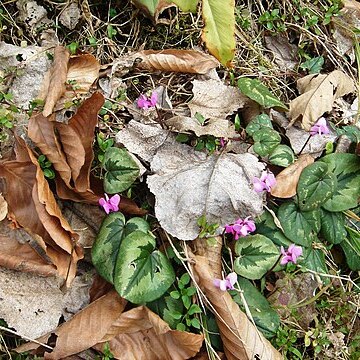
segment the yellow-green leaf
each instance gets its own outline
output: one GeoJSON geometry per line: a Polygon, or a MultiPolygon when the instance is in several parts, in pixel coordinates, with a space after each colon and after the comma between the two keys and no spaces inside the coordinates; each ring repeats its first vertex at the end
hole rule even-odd
{"type": "Polygon", "coordinates": [[[179,8],[181,10],[185,12],[189,12],[196,13],[199,0],[166,0],[170,3],[176,4],[179,8]]]}
{"type": "Polygon", "coordinates": [[[202,39],[205,43],[210,53],[214,56],[225,66],[230,67],[232,59],[233,59],[235,50],[235,17],[234,12],[235,0],[226,0],[222,1],[216,0],[203,0],[202,5],[202,13],[205,24],[202,34],[202,39]]]}

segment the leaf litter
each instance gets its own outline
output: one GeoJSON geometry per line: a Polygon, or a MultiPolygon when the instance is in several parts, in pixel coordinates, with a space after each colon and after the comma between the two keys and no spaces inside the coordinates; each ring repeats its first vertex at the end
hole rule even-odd
{"type": "MultiPolygon", "coordinates": [[[[59,282],[65,282],[70,288],[66,293],[68,310],[66,314],[59,304],[64,302],[63,298],[48,316],[52,323],[42,327],[41,333],[32,333],[20,322],[11,321],[16,308],[10,301],[15,299],[8,295],[10,306],[3,318],[21,334],[34,338],[47,332],[39,341],[46,343],[53,332],[57,337],[53,351],[44,353],[46,359],[69,358],[92,347],[107,355],[109,351],[116,358],[129,357],[156,359],[183,359],[204,353],[203,335],[173,329],[157,315],[144,306],[132,307],[103,281],[96,285],[96,299],[88,293],[93,272],[77,277],[82,270],[76,266],[85,251],[85,259],[90,262],[89,251],[99,230],[103,214],[97,205],[104,192],[103,184],[96,177],[100,159],[94,156],[94,132],[107,130],[116,134],[116,142],[130,151],[145,167],[142,172],[152,196],[148,192],[144,204],[148,208],[155,202],[156,232],[163,244],[161,251],[168,252],[170,241],[176,241],[175,254],[178,245],[188,247],[177,240],[196,240],[189,246],[197,248],[196,255],[180,259],[188,260],[200,298],[191,298],[192,305],[205,303],[215,315],[227,359],[254,358],[277,359],[282,357],[255,326],[250,311],[242,312],[230,295],[214,286],[213,279],[222,279],[221,242],[230,235],[223,235],[224,226],[250,216],[256,219],[263,211],[265,195],[254,191],[252,180],[261,175],[266,166],[277,174],[277,185],[271,188],[271,196],[290,199],[295,195],[301,171],[337,139],[337,134],[309,136],[308,131],[323,113],[332,121],[334,112],[342,108],[338,100],[355,90],[351,78],[338,70],[325,74],[305,76],[298,81],[299,97],[290,102],[289,119],[280,124],[295,153],[301,155],[297,161],[281,172],[271,164],[271,157],[258,158],[249,148],[251,144],[242,142],[246,137],[243,122],[264,110],[237,89],[208,73],[221,63],[230,66],[235,48],[232,13],[225,25],[216,3],[202,0],[204,27],[202,37],[209,50],[218,60],[202,51],[173,49],[143,50],[120,57],[112,64],[111,75],[107,69],[108,84],[100,85],[112,102],[104,104],[104,97],[96,89],[101,66],[95,57],[87,53],[72,55],[63,47],[55,48],[55,59],[39,96],[46,101],[41,113],[38,108],[29,120],[28,135],[32,142],[17,139],[16,156],[1,161],[0,168],[3,180],[0,188],[6,200],[0,200],[0,214],[10,220],[2,221],[0,266],[32,276],[42,275],[43,284],[54,278],[58,284],[53,286],[60,298],[59,282]],[[150,97],[153,87],[161,99],[149,112],[136,107],[134,92],[150,97]],[[55,172],[55,179],[49,187],[37,160],[40,151],[50,160],[55,172]],[[173,73],[197,74],[195,79],[179,87],[180,96],[173,91],[173,73]],[[194,138],[209,140],[217,137],[215,148],[208,153],[194,150],[194,138]],[[218,229],[209,233],[207,238],[198,238],[209,224],[199,225],[199,218],[205,214],[207,223],[220,225],[218,229]],[[175,133],[189,134],[191,140],[184,144],[177,142],[175,133]],[[98,124],[98,117],[105,112],[112,122],[98,124]],[[60,307],[66,321],[55,329],[60,307]],[[169,76],[166,86],[156,87],[158,78],[169,76]],[[219,43],[212,30],[220,30],[223,41],[219,43]],[[65,114],[69,108],[77,110],[67,121],[65,114]],[[142,80],[128,85],[134,74],[142,80]],[[303,130],[291,125],[301,119],[303,130]],[[201,114],[206,122],[201,123],[196,119],[201,114]],[[135,120],[128,121],[127,110],[135,120]],[[183,101],[183,95],[188,96],[185,107],[183,101]],[[116,112],[120,103],[123,113],[116,112]],[[20,194],[20,203],[14,199],[20,194]],[[74,302],[72,292],[78,297],[74,302]],[[240,113],[240,126],[237,119],[240,113]]],[[[298,61],[294,47],[286,38],[267,38],[267,46],[273,53],[278,64],[293,70],[298,61]]],[[[139,1],[135,4],[150,15],[154,22],[172,22],[158,16],[162,13],[171,16],[170,3],[139,1]]],[[[62,8],[61,22],[70,29],[80,26],[77,4],[71,3],[62,8]]],[[[133,201],[121,195],[120,210],[133,215],[147,214],[133,201]]],[[[37,344],[29,343],[16,349],[22,351],[38,348],[37,344]]],[[[256,82],[247,77],[246,94],[256,82]]],[[[134,186],[126,194],[139,200],[134,186]]],[[[37,71],[39,76],[36,86],[38,90],[45,71],[37,71]]],[[[226,249],[231,253],[235,244],[229,242],[226,249]]],[[[194,4],[184,6],[194,12],[194,4]]],[[[107,28],[110,44],[112,28],[107,28]]],[[[92,17],[84,11],[86,22],[92,17]]],[[[269,209],[276,220],[277,213],[269,209]]],[[[28,101],[23,100],[22,106],[26,107],[28,101]]],[[[285,297],[290,290],[285,288],[285,297]]]]}

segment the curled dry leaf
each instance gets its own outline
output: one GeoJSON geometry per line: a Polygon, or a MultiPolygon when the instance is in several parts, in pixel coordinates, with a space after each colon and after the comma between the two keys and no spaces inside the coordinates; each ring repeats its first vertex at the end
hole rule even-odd
{"type": "Polygon", "coordinates": [[[334,102],[338,98],[355,90],[354,82],[349,76],[338,70],[335,70],[329,74],[318,74],[305,76],[305,77],[297,81],[297,87],[302,95],[291,101],[289,115],[291,120],[289,126],[293,125],[295,121],[299,119],[302,116],[301,120],[303,128],[307,131],[309,131],[311,127],[324,113],[332,110],[334,102]]]}
{"type": "Polygon", "coordinates": [[[78,235],[73,231],[62,214],[51,191],[38,162],[36,158],[23,140],[18,137],[16,149],[17,158],[23,161],[15,160],[4,161],[0,163],[0,177],[5,178],[5,188],[4,195],[8,203],[9,208],[17,223],[36,235],[35,239],[57,268],[59,275],[66,280],[66,284],[69,285],[74,277],[76,272],[76,262],[83,257],[81,249],[76,243],[78,235]]]}
{"type": "Polygon", "coordinates": [[[206,125],[201,125],[197,119],[189,117],[183,116],[176,116],[164,121],[166,125],[170,127],[170,129],[179,132],[183,132],[194,131],[195,135],[199,137],[205,135],[212,135],[216,137],[221,137],[230,138],[239,137],[239,134],[236,132],[234,124],[227,120],[221,119],[217,119],[213,118],[206,122],[206,125]]]}
{"type": "Polygon", "coordinates": [[[0,193],[0,221],[1,221],[6,218],[8,211],[8,206],[6,201],[2,195],[0,193]]]}
{"type": "Polygon", "coordinates": [[[70,57],[68,50],[61,46],[55,47],[54,61],[52,66],[45,78],[40,92],[38,98],[46,100],[42,114],[46,117],[50,115],[55,109],[57,110],[62,109],[65,102],[73,99],[74,95],[85,94],[89,91],[90,87],[99,75],[100,65],[94,56],[87,54],[82,54],[70,57]]]}
{"type": "Polygon", "coordinates": [[[271,195],[280,198],[288,198],[292,197],[296,195],[299,178],[303,169],[314,162],[314,158],[308,154],[304,154],[299,157],[298,160],[282,171],[276,176],[276,184],[271,190],[271,195]]]}
{"type": "Polygon", "coordinates": [[[205,74],[219,65],[219,62],[212,56],[197,50],[187,50],[168,49],[164,50],[144,50],[137,53],[133,56],[142,60],[137,66],[140,69],[151,71],[176,72],[200,74],[205,74]]]}
{"type": "Polygon", "coordinates": [[[43,111],[43,115],[46,117],[51,114],[56,103],[66,90],[65,84],[67,77],[68,66],[68,62],[70,55],[67,49],[62,46],[56,46],[54,54],[54,61],[50,69],[48,74],[46,75],[41,89],[38,98],[45,100],[43,111]]]}
{"type": "Polygon", "coordinates": [[[225,85],[222,81],[210,79],[205,81],[197,80],[193,81],[193,90],[194,98],[188,103],[192,117],[197,113],[199,113],[206,118],[220,118],[225,119],[227,115],[229,115],[240,108],[244,107],[248,102],[248,98],[242,94],[238,88],[225,85]]]}
{"type": "Polygon", "coordinates": [[[142,11],[155,23],[169,23],[169,20],[161,19],[158,18],[165,9],[175,6],[170,2],[172,1],[164,0],[133,0],[134,5],[140,9],[142,11]]]}
{"type": "MultiPolygon", "coordinates": [[[[57,337],[56,345],[51,353],[44,353],[44,359],[55,360],[64,358],[90,348],[99,342],[107,334],[109,329],[125,308],[126,301],[119,296],[115,291],[111,291],[93,302],[69,320],[50,333],[47,334],[36,340],[46,343],[51,334],[54,333],[57,337]]],[[[17,353],[37,349],[39,345],[31,342],[21,346],[16,349],[17,353]]]]}
{"type": "Polygon", "coordinates": [[[209,265],[207,258],[200,256],[192,256],[195,263],[193,266],[194,273],[200,287],[204,292],[214,311],[222,340],[226,357],[229,360],[251,360],[255,359],[270,360],[281,360],[282,356],[260,332],[255,326],[240,309],[238,305],[234,302],[230,294],[215,287],[213,281],[215,277],[209,265]]]}
{"type": "Polygon", "coordinates": [[[111,353],[118,359],[175,360],[179,360],[188,359],[195,355],[200,350],[203,340],[203,335],[180,331],[171,329],[168,324],[157,315],[144,306],[140,306],[122,314],[112,325],[109,329],[108,333],[104,336],[101,342],[96,348],[103,349],[104,343],[108,341],[111,353]]]}
{"type": "Polygon", "coordinates": [[[43,277],[33,274],[16,271],[0,268],[0,318],[5,320],[10,328],[14,328],[22,335],[29,337],[33,339],[46,333],[56,327],[61,316],[63,295],[59,287],[58,280],[54,277],[43,277]]]}
{"type": "Polygon", "coordinates": [[[29,244],[32,240],[32,238],[24,229],[18,228],[13,229],[10,227],[11,223],[5,220],[0,223],[0,266],[6,268],[18,271],[32,273],[44,276],[51,276],[55,277],[57,274],[56,268],[44,260],[29,244]]]}

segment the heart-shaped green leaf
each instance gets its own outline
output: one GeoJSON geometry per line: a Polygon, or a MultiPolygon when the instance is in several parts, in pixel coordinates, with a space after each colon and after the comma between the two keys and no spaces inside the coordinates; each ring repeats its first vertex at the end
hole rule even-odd
{"type": "MultiPolygon", "coordinates": [[[[251,314],[257,326],[262,332],[266,338],[270,338],[276,335],[277,330],[280,324],[280,319],[278,314],[270,305],[268,301],[261,293],[249,280],[239,277],[238,278],[238,283],[240,288],[243,292],[245,300],[247,304],[251,314]]],[[[239,291],[230,291],[230,293],[233,297],[234,301],[244,308],[244,305],[238,292],[239,291]]]]}
{"type": "Polygon", "coordinates": [[[347,233],[345,229],[345,219],[344,215],[340,212],[329,212],[321,208],[321,233],[324,238],[329,242],[333,244],[337,244],[341,243],[344,239],[346,237],[347,233]]]}
{"type": "Polygon", "coordinates": [[[347,153],[335,153],[323,157],[320,161],[329,165],[329,171],[333,173],[337,178],[337,185],[333,195],[330,199],[323,204],[323,206],[326,210],[334,212],[347,210],[357,206],[360,195],[359,177],[360,175],[360,157],[347,153]]]}
{"type": "Polygon", "coordinates": [[[271,153],[269,157],[269,160],[271,164],[277,165],[283,167],[287,167],[293,163],[295,158],[293,150],[288,146],[286,145],[278,145],[271,153]]]}
{"type": "MultiPolygon", "coordinates": [[[[301,261],[301,265],[308,269],[319,273],[328,274],[328,269],[325,262],[325,257],[324,252],[318,249],[307,248],[304,252],[304,260],[301,261]]],[[[325,277],[321,277],[324,283],[325,284],[329,283],[329,278],[325,277]]]]}
{"type": "Polygon", "coordinates": [[[101,276],[109,282],[113,283],[114,272],[121,242],[124,237],[136,230],[140,230],[146,232],[150,229],[149,224],[144,220],[140,218],[132,218],[125,224],[125,218],[123,214],[119,212],[114,212],[104,218],[97,236],[92,248],[92,261],[98,272],[101,276]]]}
{"type": "Polygon", "coordinates": [[[238,81],[238,87],[242,93],[258,103],[262,106],[266,108],[274,107],[278,107],[283,109],[287,109],[286,105],[282,103],[279,99],[272,94],[266,86],[262,84],[259,80],[255,79],[245,78],[240,78],[238,81]]]}
{"type": "Polygon", "coordinates": [[[348,235],[340,245],[344,251],[347,263],[350,269],[354,271],[359,271],[360,269],[360,233],[357,231],[349,227],[345,227],[348,233],[348,235]]]}
{"type": "Polygon", "coordinates": [[[253,148],[256,153],[261,156],[266,156],[270,154],[280,143],[281,142],[281,138],[278,132],[272,129],[265,127],[264,127],[254,134],[253,137],[254,142],[253,148]]]}
{"type": "Polygon", "coordinates": [[[260,279],[276,262],[279,258],[279,249],[273,244],[271,240],[264,236],[257,234],[258,235],[248,236],[238,241],[235,246],[235,251],[238,256],[235,260],[234,265],[236,273],[251,280],[260,279]]]}
{"type": "Polygon", "coordinates": [[[246,131],[248,135],[252,136],[262,128],[265,127],[272,129],[274,129],[273,128],[270,117],[266,114],[260,114],[250,121],[246,128],[246,131]]]}
{"type": "Polygon", "coordinates": [[[316,240],[318,238],[316,236],[320,229],[320,212],[318,208],[312,211],[303,212],[298,208],[296,204],[292,202],[282,204],[279,208],[277,216],[284,230],[286,236],[296,244],[308,247],[311,246],[312,241],[316,240]]]}
{"type": "Polygon", "coordinates": [[[104,168],[106,172],[104,178],[104,188],[105,192],[111,194],[120,193],[124,191],[130,187],[139,175],[139,167],[130,155],[126,149],[123,149],[111,147],[106,150],[104,158],[104,168]]]}
{"type": "Polygon", "coordinates": [[[116,264],[114,280],[115,288],[120,295],[131,302],[137,304],[150,302],[162,296],[173,283],[175,279],[175,273],[167,257],[161,252],[155,249],[156,243],[154,237],[141,231],[134,231],[122,240],[116,264]]]}
{"type": "Polygon", "coordinates": [[[297,187],[297,191],[300,209],[304,211],[308,211],[316,209],[326,202],[334,193],[337,183],[336,176],[332,173],[328,171],[328,164],[321,162],[316,162],[307,166],[301,173],[297,187]]]}

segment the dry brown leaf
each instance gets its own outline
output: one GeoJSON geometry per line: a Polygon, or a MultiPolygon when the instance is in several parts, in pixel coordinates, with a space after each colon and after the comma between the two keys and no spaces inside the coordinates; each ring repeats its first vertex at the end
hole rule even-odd
{"type": "Polygon", "coordinates": [[[298,181],[302,171],[307,166],[314,162],[314,158],[308,154],[304,154],[299,157],[295,162],[285,169],[279,173],[276,177],[276,184],[271,190],[271,195],[280,198],[290,198],[296,195],[298,181]]]}
{"type": "Polygon", "coordinates": [[[18,224],[29,230],[31,234],[38,235],[35,239],[50,258],[53,263],[57,268],[59,275],[66,280],[66,284],[69,285],[76,273],[76,263],[82,256],[82,251],[75,243],[77,238],[77,234],[73,232],[66,220],[62,215],[58,206],[40,167],[36,158],[23,140],[19,138],[17,141],[16,151],[18,158],[25,160],[27,153],[28,161],[23,161],[13,160],[0,163],[0,177],[5,178],[6,188],[4,195],[8,203],[10,210],[18,224]]]}
{"type": "Polygon", "coordinates": [[[354,82],[349,76],[338,70],[335,70],[329,74],[315,74],[306,76],[297,82],[297,86],[301,94],[300,96],[290,102],[290,106],[289,115],[291,120],[289,126],[293,125],[295,121],[299,119],[302,115],[302,125],[305,130],[309,131],[311,127],[324,113],[332,110],[334,101],[338,98],[355,90],[354,82]]]}
{"type": "Polygon", "coordinates": [[[239,134],[236,132],[234,124],[227,120],[223,119],[217,119],[213,118],[206,122],[206,125],[201,125],[197,119],[189,117],[183,116],[176,116],[164,121],[165,124],[170,127],[170,129],[175,131],[185,133],[183,132],[194,131],[195,135],[199,137],[205,135],[212,135],[216,137],[221,137],[230,138],[239,137],[239,134]]]}
{"type": "Polygon", "coordinates": [[[221,118],[225,119],[227,115],[231,115],[235,111],[245,106],[248,102],[248,98],[240,92],[241,91],[237,88],[225,85],[221,80],[207,80],[206,81],[194,80],[192,91],[194,95],[193,99],[188,104],[193,117],[197,112],[207,118],[221,118]]]}
{"type": "Polygon", "coordinates": [[[201,74],[205,74],[212,69],[219,66],[219,62],[212,56],[197,50],[189,50],[168,49],[164,50],[144,50],[137,53],[134,56],[143,60],[136,66],[143,70],[152,71],[175,72],[201,74]]]}
{"type": "Polygon", "coordinates": [[[200,256],[193,256],[194,264],[193,269],[199,285],[214,308],[216,319],[224,347],[225,356],[229,360],[251,360],[255,359],[268,360],[279,360],[283,358],[278,351],[264,337],[255,326],[240,309],[238,305],[233,300],[231,296],[228,292],[224,292],[214,286],[213,281],[215,277],[209,265],[207,258],[200,256]]]}
{"type": "Polygon", "coordinates": [[[58,131],[62,146],[68,160],[69,165],[72,167],[72,173],[77,175],[73,180],[75,184],[75,189],[79,192],[84,192],[90,190],[90,169],[94,157],[92,145],[93,143],[95,128],[98,122],[97,115],[104,102],[104,96],[96,91],[89,99],[85,100],[79,108],[77,112],[67,124],[56,123],[55,127],[58,131]],[[80,170],[76,168],[77,164],[76,159],[82,152],[78,153],[76,149],[81,147],[85,154],[84,163],[81,167],[80,170]],[[76,134],[80,140],[80,143],[73,143],[74,139],[74,134],[76,134]]]}
{"type": "Polygon", "coordinates": [[[140,306],[122,314],[112,325],[109,329],[108,333],[104,336],[101,342],[96,348],[101,350],[105,342],[109,341],[110,350],[117,359],[158,360],[179,360],[188,359],[193,356],[200,350],[203,340],[203,335],[175,330],[171,330],[168,324],[157,315],[144,306],[140,306]]]}
{"type": "Polygon", "coordinates": [[[215,239],[216,243],[209,245],[206,239],[201,238],[197,238],[193,243],[196,250],[196,254],[204,257],[208,259],[209,264],[215,278],[222,278],[222,266],[221,262],[222,240],[222,236],[216,236],[212,238],[215,239]]]}
{"type": "MultiPolygon", "coordinates": [[[[112,291],[98,299],[86,307],[67,322],[61,325],[52,332],[58,337],[53,352],[44,354],[44,359],[55,360],[64,358],[90,348],[99,342],[108,332],[108,330],[120,315],[125,307],[126,301],[119,296],[116,291],[112,291]]],[[[16,351],[21,352],[37,349],[39,345],[30,342],[17,348],[16,351]]],[[[36,340],[45,343],[51,334],[49,333],[36,340]]]]}
{"type": "Polygon", "coordinates": [[[45,100],[45,103],[43,111],[43,115],[46,117],[51,114],[56,103],[64,93],[66,89],[65,84],[67,78],[68,66],[68,62],[70,55],[67,49],[62,46],[56,46],[54,56],[54,61],[48,75],[45,77],[43,86],[38,97],[45,100]]]}
{"type": "Polygon", "coordinates": [[[44,276],[56,276],[57,274],[56,268],[52,265],[46,262],[27,242],[32,240],[31,236],[23,229],[14,229],[10,228],[10,221],[2,221],[0,224],[0,266],[6,268],[18,271],[28,272],[44,276]]]}
{"type": "MultiPolygon", "coordinates": [[[[69,187],[72,174],[72,171],[68,165],[67,160],[59,142],[55,134],[55,123],[54,123],[40,113],[30,118],[28,128],[28,135],[30,138],[47,158],[51,161],[55,169],[69,187]]],[[[78,145],[78,139],[73,139],[78,152],[82,149],[78,145]]],[[[81,159],[85,160],[85,155],[81,156],[77,156],[76,158],[79,162],[81,159]]],[[[79,168],[82,167],[80,163],[79,168]]]]}
{"type": "Polygon", "coordinates": [[[6,218],[8,211],[8,206],[6,201],[2,195],[0,193],[0,221],[1,221],[6,218]]]}

